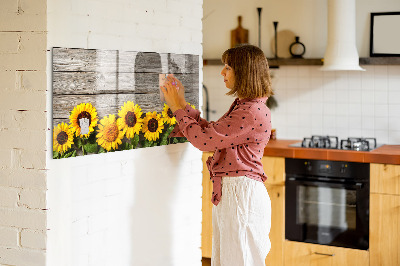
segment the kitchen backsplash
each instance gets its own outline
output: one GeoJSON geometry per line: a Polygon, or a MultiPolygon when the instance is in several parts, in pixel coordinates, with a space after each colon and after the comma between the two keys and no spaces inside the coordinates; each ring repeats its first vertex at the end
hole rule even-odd
{"type": "MultiPolygon", "coordinates": [[[[284,139],[299,139],[313,135],[335,135],[340,138],[355,137],[376,137],[379,144],[400,144],[400,66],[376,65],[364,65],[365,71],[342,71],[324,72],[319,70],[320,66],[282,66],[278,69],[270,69],[273,76],[273,86],[278,107],[272,111],[272,127],[277,129],[277,138],[284,139]]],[[[204,83],[210,92],[210,109],[217,111],[210,114],[210,120],[216,120],[226,111],[233,99],[224,95],[227,91],[219,74],[222,66],[205,66],[204,71],[204,83]]]]}

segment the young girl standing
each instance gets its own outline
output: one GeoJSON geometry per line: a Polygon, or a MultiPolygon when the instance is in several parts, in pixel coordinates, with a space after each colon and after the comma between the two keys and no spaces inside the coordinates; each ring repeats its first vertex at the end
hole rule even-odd
{"type": "Polygon", "coordinates": [[[263,183],[266,179],[261,162],[264,150],[270,138],[271,124],[270,110],[266,107],[266,100],[272,93],[268,63],[263,51],[253,45],[244,45],[229,49],[223,53],[222,60],[224,67],[221,72],[225,85],[229,90],[226,95],[232,95],[236,98],[227,112],[217,122],[209,122],[201,118],[199,111],[191,108],[186,102],[184,96],[184,88],[179,80],[169,76],[168,80],[162,90],[166,100],[178,123],[172,134],[185,136],[194,146],[203,151],[214,151],[214,155],[208,159],[207,164],[213,185],[212,201],[213,205],[212,221],[213,223],[212,266],[252,266],[265,265],[265,259],[271,247],[269,236],[271,221],[271,202],[267,191],[263,183]]]}

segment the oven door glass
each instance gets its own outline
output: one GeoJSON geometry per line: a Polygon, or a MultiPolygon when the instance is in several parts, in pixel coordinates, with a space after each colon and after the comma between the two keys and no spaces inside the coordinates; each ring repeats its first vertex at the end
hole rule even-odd
{"type": "Polygon", "coordinates": [[[302,224],[306,224],[310,226],[314,226],[318,228],[315,236],[318,243],[323,244],[329,244],[341,233],[350,229],[356,229],[356,191],[340,188],[339,188],[304,186],[298,186],[297,201],[298,206],[297,223],[302,224]],[[333,234],[333,230],[336,232],[333,234]]]}
{"type": "Polygon", "coordinates": [[[290,240],[321,244],[362,249],[368,249],[369,236],[368,231],[369,224],[368,219],[368,211],[369,199],[364,197],[364,189],[355,185],[321,182],[304,182],[296,180],[297,181],[287,181],[286,186],[286,238],[290,240]]]}

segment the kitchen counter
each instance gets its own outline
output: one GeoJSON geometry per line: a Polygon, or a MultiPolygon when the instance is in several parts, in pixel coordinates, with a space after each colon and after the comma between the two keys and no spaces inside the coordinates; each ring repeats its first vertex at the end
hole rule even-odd
{"type": "Polygon", "coordinates": [[[264,151],[264,156],[269,156],[291,158],[311,159],[322,160],[346,161],[351,162],[377,163],[390,164],[395,164],[400,165],[400,145],[383,145],[369,152],[365,151],[340,150],[332,149],[307,148],[295,147],[290,147],[289,145],[302,141],[300,140],[270,140],[264,151]]]}

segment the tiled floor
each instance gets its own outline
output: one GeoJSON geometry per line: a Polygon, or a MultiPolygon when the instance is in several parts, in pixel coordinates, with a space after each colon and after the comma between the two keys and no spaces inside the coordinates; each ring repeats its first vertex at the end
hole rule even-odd
{"type": "Polygon", "coordinates": [[[202,266],[211,266],[211,259],[209,258],[204,258],[203,256],[202,261],[202,266]]]}

